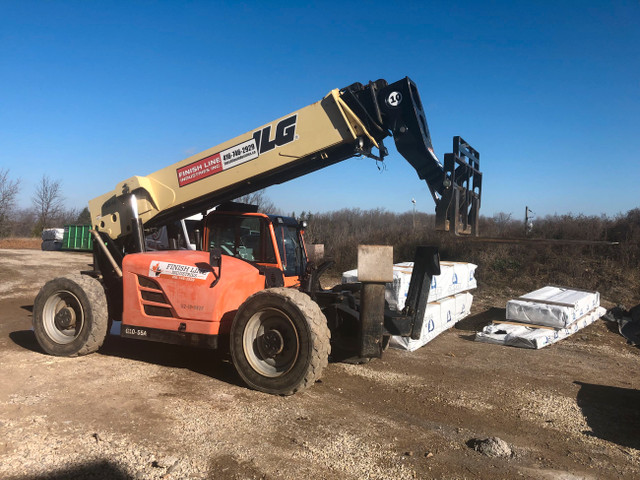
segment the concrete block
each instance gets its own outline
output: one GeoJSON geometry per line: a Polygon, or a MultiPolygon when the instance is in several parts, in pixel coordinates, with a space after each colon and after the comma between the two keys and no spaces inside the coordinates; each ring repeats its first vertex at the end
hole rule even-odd
{"type": "Polygon", "coordinates": [[[309,260],[317,264],[321,262],[324,258],[324,244],[314,244],[310,245],[307,245],[307,253],[309,260]]]}
{"type": "Polygon", "coordinates": [[[358,280],[361,282],[369,282],[382,283],[393,282],[393,246],[369,245],[358,245],[358,280]]]}

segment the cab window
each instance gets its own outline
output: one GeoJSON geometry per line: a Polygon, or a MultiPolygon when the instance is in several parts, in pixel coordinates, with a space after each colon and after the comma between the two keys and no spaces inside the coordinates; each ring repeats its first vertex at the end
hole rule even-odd
{"type": "Polygon", "coordinates": [[[284,275],[289,276],[302,275],[306,266],[303,263],[302,248],[300,244],[297,227],[289,225],[274,225],[275,234],[279,252],[283,265],[284,275]]]}
{"type": "Polygon", "coordinates": [[[274,250],[268,234],[269,230],[265,219],[253,216],[212,215],[207,219],[208,235],[208,244],[209,250],[216,247],[220,248],[223,254],[231,256],[252,262],[263,263],[276,263],[274,250]]]}

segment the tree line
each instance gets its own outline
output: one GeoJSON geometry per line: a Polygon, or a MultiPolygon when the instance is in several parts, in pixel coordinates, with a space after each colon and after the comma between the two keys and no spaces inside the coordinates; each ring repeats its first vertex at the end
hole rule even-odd
{"type": "MultiPolygon", "coordinates": [[[[382,244],[395,245],[397,261],[408,260],[416,244],[435,244],[450,248],[459,243],[464,243],[464,238],[455,239],[450,235],[435,231],[435,215],[418,212],[395,213],[380,209],[363,210],[359,209],[343,209],[322,214],[302,212],[299,219],[307,221],[306,240],[310,243],[323,243],[338,265],[346,266],[344,262],[353,262],[354,254],[358,244],[382,244]]],[[[479,223],[480,236],[501,239],[515,239],[584,240],[618,242],[633,255],[632,261],[638,263],[637,246],[640,241],[640,207],[614,217],[577,215],[549,215],[536,220],[532,229],[525,229],[524,220],[513,219],[510,214],[499,213],[491,217],[481,216],[479,223]]],[[[467,245],[484,243],[472,239],[467,245]]]]}
{"type": "MultiPolygon", "coordinates": [[[[515,284],[524,276],[548,277],[549,283],[567,283],[583,288],[597,289],[596,283],[616,279],[615,284],[626,282],[640,286],[640,207],[615,216],[590,216],[579,214],[548,215],[534,220],[533,227],[525,225],[524,219],[514,219],[511,214],[500,212],[492,216],[480,216],[481,239],[458,238],[435,231],[435,216],[422,212],[395,213],[380,209],[365,210],[353,208],[321,213],[302,212],[297,218],[307,222],[306,243],[324,243],[327,256],[335,262],[334,274],[355,268],[358,244],[394,245],[394,262],[412,261],[416,245],[434,245],[439,247],[443,260],[466,261],[481,265],[480,278],[509,278],[515,284]],[[531,242],[519,245],[517,239],[557,239],[557,244],[538,245],[531,242]],[[618,243],[614,245],[603,244],[581,245],[562,243],[562,240],[587,240],[618,243]],[[489,243],[484,237],[507,239],[506,243],[489,243]]],[[[0,169],[0,237],[13,236],[17,237],[40,236],[42,228],[90,223],[89,211],[65,208],[61,182],[45,176],[41,178],[31,199],[31,207],[16,208],[16,198],[20,191],[20,181],[10,178],[8,169],[0,169]]],[[[281,213],[262,190],[236,200],[258,205],[260,211],[267,213],[281,213]]]]}
{"type": "Polygon", "coordinates": [[[64,203],[63,187],[61,181],[45,175],[41,177],[31,198],[31,206],[24,208],[18,208],[17,200],[21,187],[21,180],[10,177],[9,169],[0,168],[0,238],[7,237],[39,237],[44,228],[55,227],[60,227],[66,224],[85,224],[90,223],[90,217],[88,209],[67,208],[64,203]]]}
{"type": "Polygon", "coordinates": [[[510,214],[500,213],[490,217],[481,216],[479,228],[481,237],[477,239],[452,236],[435,230],[435,215],[418,212],[394,213],[379,209],[368,210],[346,209],[323,213],[302,213],[300,218],[307,221],[306,243],[324,243],[327,257],[335,262],[334,275],[357,267],[357,245],[362,244],[394,245],[394,262],[412,261],[417,245],[433,245],[439,248],[442,260],[470,262],[479,266],[477,276],[479,283],[522,292],[530,291],[532,283],[541,286],[552,284],[599,291],[610,298],[637,302],[637,292],[640,287],[640,207],[615,216],[551,215],[536,219],[532,228],[526,229],[524,220],[513,219],[510,214]],[[591,245],[575,244],[564,240],[591,240],[591,245]],[[540,243],[536,240],[551,240],[540,243]]]}

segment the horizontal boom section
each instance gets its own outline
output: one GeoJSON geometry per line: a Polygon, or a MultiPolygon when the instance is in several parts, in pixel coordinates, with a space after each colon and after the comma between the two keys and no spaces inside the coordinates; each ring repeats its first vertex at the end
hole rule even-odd
{"type": "Polygon", "coordinates": [[[285,181],[326,166],[329,159],[331,164],[354,155],[353,148],[344,149],[345,145],[351,145],[364,129],[355,116],[348,117],[344,110],[346,106],[340,103],[338,90],[334,90],[322,100],[275,121],[146,176],[134,176],[118,184],[114,190],[90,201],[89,206],[94,227],[115,239],[130,232],[132,214],[129,193],[136,196],[139,216],[146,225],[170,216],[187,216],[206,208],[273,184],[285,181]],[[345,152],[340,158],[330,155],[342,146],[345,152]]]}
{"type": "MultiPolygon", "coordinates": [[[[358,155],[364,155],[380,161],[388,154],[382,139],[392,136],[400,153],[414,168],[421,179],[425,180],[433,197],[441,220],[438,229],[453,230],[457,234],[476,233],[480,194],[481,177],[477,152],[472,163],[459,156],[455,173],[446,170],[434,154],[426,117],[416,85],[408,77],[391,84],[382,79],[365,85],[356,83],[340,90],[334,89],[322,100],[214,147],[146,176],[135,176],[117,184],[114,190],[90,201],[89,206],[93,228],[114,240],[132,234],[137,239],[140,222],[149,227],[203,212],[217,205],[272,185],[282,183],[358,155]],[[378,148],[379,156],[372,153],[372,148],[378,148]]],[[[470,147],[459,151],[471,152],[470,147]]]]}

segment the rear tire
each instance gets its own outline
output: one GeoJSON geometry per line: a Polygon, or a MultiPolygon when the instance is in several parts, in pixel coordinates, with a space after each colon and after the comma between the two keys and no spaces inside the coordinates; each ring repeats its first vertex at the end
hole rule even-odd
{"type": "Polygon", "coordinates": [[[230,351],[233,362],[240,376],[251,388],[271,394],[290,395],[311,386],[321,375],[323,369],[327,366],[330,349],[330,334],[325,317],[320,308],[308,295],[290,288],[271,288],[254,294],[243,303],[237,313],[231,328],[230,337],[230,351]]]}
{"type": "Polygon", "coordinates": [[[57,278],[46,283],[41,289],[34,302],[33,321],[34,331],[37,341],[46,353],[57,356],[80,356],[96,351],[103,343],[108,331],[108,312],[106,296],[102,284],[97,280],[91,277],[76,274],[57,278]]]}

